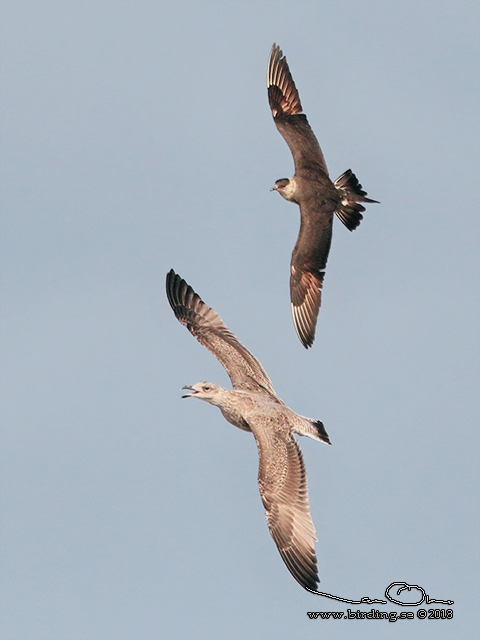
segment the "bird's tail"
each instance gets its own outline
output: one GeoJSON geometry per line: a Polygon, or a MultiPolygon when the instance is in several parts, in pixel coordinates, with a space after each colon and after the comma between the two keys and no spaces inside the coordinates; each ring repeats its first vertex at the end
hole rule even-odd
{"type": "Polygon", "coordinates": [[[366,197],[366,193],[353,172],[349,169],[338,178],[334,183],[334,185],[341,195],[341,202],[335,213],[345,226],[351,231],[355,230],[359,225],[363,218],[362,213],[366,208],[359,202],[374,203],[379,202],[366,197]]]}
{"type": "Polygon", "coordinates": [[[316,440],[322,441],[328,444],[332,444],[329,437],[322,422],[318,420],[314,420],[301,416],[301,422],[297,423],[294,427],[294,431],[299,435],[306,436],[310,437],[316,440]]]}

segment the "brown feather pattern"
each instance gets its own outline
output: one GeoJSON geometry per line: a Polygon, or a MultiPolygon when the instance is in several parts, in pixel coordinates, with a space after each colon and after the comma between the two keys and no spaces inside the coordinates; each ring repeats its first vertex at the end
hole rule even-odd
{"type": "Polygon", "coordinates": [[[298,92],[286,61],[280,48],[274,44],[271,49],[267,71],[267,84],[269,101],[273,116],[292,115],[303,112],[298,92]]]}
{"type": "Polygon", "coordinates": [[[265,509],[268,527],[283,560],[294,577],[302,586],[315,589],[319,580],[314,544],[317,539],[309,508],[306,474],[303,457],[296,441],[291,434],[279,433],[273,430],[268,432],[254,433],[259,452],[259,470],[258,479],[261,497],[265,509]]]}
{"type": "Polygon", "coordinates": [[[313,344],[321,299],[321,290],[331,242],[334,212],[349,230],[353,230],[360,224],[365,207],[359,202],[377,202],[369,199],[353,173],[349,169],[334,184],[330,179],[322,151],[315,135],[302,111],[299,95],[283,52],[275,43],[270,52],[267,69],[267,86],[269,103],[277,130],[285,140],[293,156],[295,171],[293,178],[277,181],[275,188],[288,200],[299,205],[301,217],[300,232],[292,255],[290,286],[292,313],[296,331],[303,345],[307,348],[313,344]]]}
{"type": "Polygon", "coordinates": [[[267,375],[256,358],[248,351],[228,329],[218,314],[205,303],[183,279],[172,270],[167,274],[166,283],[167,297],[177,319],[206,347],[217,357],[227,371],[234,387],[233,392],[216,386],[216,396],[203,398],[220,408],[225,418],[238,427],[252,432],[256,440],[259,457],[258,483],[269,529],[284,562],[295,579],[306,589],[315,590],[319,580],[314,544],[316,540],[315,530],[310,513],[305,466],[301,452],[293,433],[304,435],[329,443],[329,438],[321,422],[314,421],[294,413],[277,397],[267,375]]]}
{"type": "Polygon", "coordinates": [[[233,333],[228,329],[219,315],[212,309],[206,305],[203,301],[186,282],[172,270],[167,274],[166,285],[167,297],[176,317],[194,336],[198,341],[215,355],[227,372],[235,389],[240,389],[264,392],[276,396],[270,379],[257,359],[241,344],[233,333]]]}

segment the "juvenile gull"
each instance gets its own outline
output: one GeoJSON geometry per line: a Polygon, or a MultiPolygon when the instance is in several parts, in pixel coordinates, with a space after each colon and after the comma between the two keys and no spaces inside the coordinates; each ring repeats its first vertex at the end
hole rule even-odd
{"type": "Polygon", "coordinates": [[[295,173],[292,178],[277,180],[272,190],[276,190],[286,199],[299,205],[301,217],[300,231],[291,258],[290,288],[292,312],[296,331],[303,345],[307,348],[313,344],[317,319],[321,301],[321,290],[332,237],[333,216],[334,212],[351,232],[360,224],[365,207],[359,202],[378,203],[368,197],[350,168],[333,183],[330,179],[324,157],[318,142],[302,110],[300,99],[286,60],[280,48],[274,43],[270,53],[267,74],[268,99],[276,127],[287,143],[294,158],[295,173]]]}
{"type": "Polygon", "coordinates": [[[314,544],[317,539],[309,508],[306,473],[301,452],[293,434],[303,435],[330,444],[329,438],[322,423],[299,415],[290,410],[275,393],[270,380],[260,363],[237,339],[214,310],[207,306],[188,284],[172,270],[167,274],[166,283],[167,297],[176,317],[192,334],[197,340],[214,354],[227,371],[233,386],[231,391],[207,381],[184,387],[191,392],[182,397],[195,397],[219,407],[226,420],[243,430],[252,432],[257,444],[259,456],[258,484],[270,532],[287,567],[295,579],[306,589],[315,591],[319,580],[314,544]]]}

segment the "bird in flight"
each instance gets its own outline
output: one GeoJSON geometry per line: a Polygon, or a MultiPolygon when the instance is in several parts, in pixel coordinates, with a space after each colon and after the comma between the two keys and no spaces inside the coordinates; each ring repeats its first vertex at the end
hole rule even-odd
{"type": "Polygon", "coordinates": [[[269,529],[284,562],[295,579],[306,589],[315,591],[319,580],[314,543],[317,539],[310,513],[305,466],[302,455],[294,434],[306,436],[330,444],[330,440],[322,422],[310,419],[297,414],[287,407],[276,394],[270,380],[259,361],[242,345],[214,310],[207,306],[188,284],[172,270],[166,276],[166,289],[168,300],[176,317],[200,343],[213,353],[225,369],[231,380],[233,390],[223,388],[210,382],[201,382],[183,388],[189,391],[184,397],[198,398],[218,407],[228,422],[245,431],[252,432],[257,445],[259,458],[258,483],[269,529]]]}
{"type": "Polygon", "coordinates": [[[313,345],[318,314],[321,302],[321,292],[331,241],[334,212],[350,232],[356,229],[362,220],[365,208],[361,203],[378,203],[369,198],[351,170],[346,171],[334,183],[330,180],[324,157],[318,142],[302,110],[300,99],[286,60],[280,48],[274,43],[270,53],[267,72],[268,99],[276,127],[287,143],[293,156],[295,171],[293,178],[277,180],[272,190],[277,190],[286,200],[299,204],[301,217],[300,231],[292,254],[290,270],[290,290],[292,311],[295,328],[301,342],[307,348],[313,345]]]}

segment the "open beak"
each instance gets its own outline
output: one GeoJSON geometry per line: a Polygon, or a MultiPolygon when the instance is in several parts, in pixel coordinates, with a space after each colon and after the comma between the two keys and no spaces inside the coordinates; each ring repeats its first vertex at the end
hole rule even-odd
{"type": "Polygon", "coordinates": [[[191,397],[197,393],[199,393],[193,387],[189,386],[185,386],[181,388],[184,389],[186,389],[191,391],[192,392],[184,395],[182,395],[182,398],[187,398],[191,397]]]}

